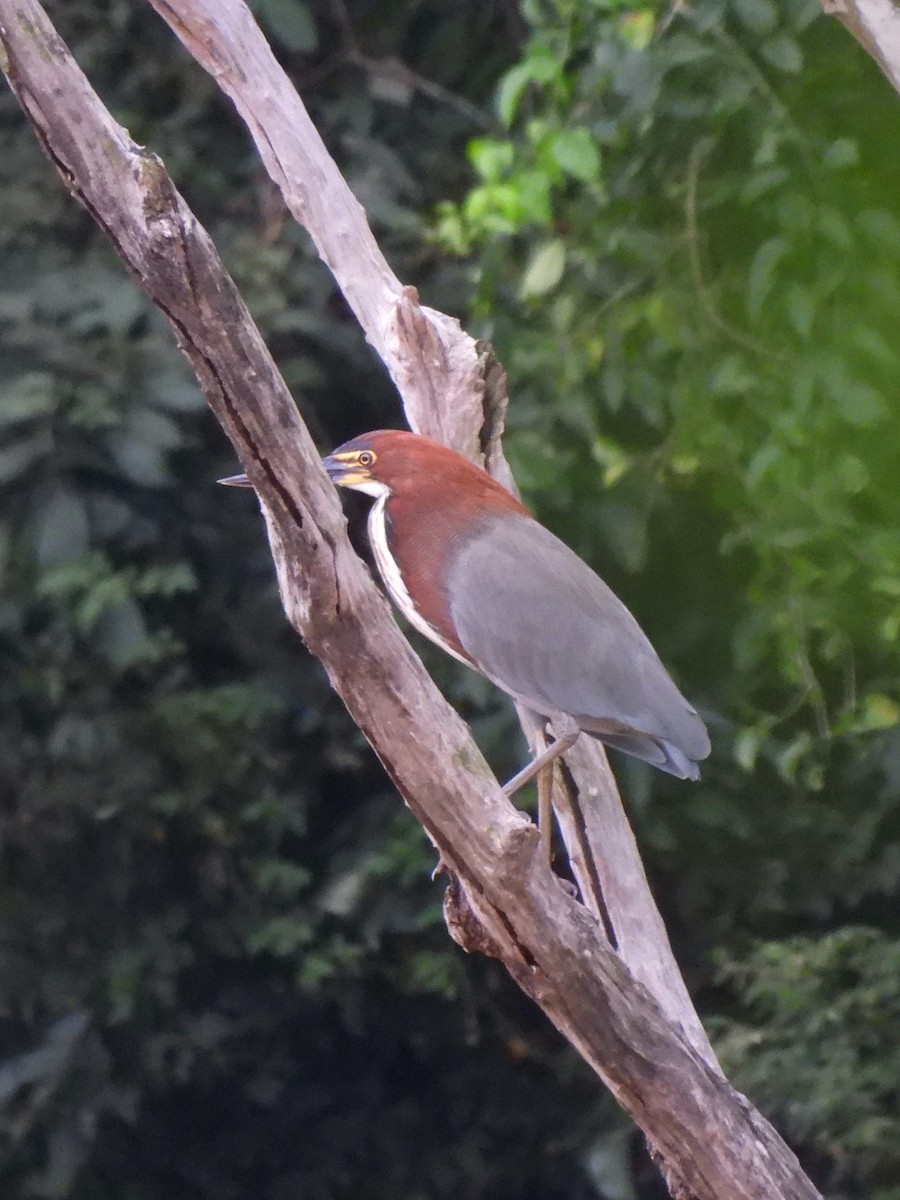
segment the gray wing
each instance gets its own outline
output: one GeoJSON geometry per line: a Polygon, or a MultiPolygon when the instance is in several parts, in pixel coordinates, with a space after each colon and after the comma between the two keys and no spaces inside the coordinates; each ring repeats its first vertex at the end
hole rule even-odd
{"type": "Polygon", "coordinates": [[[693,762],[709,754],[709,740],[703,722],[675,686],[650,643],[630,613],[603,581],[558,538],[529,517],[508,517],[486,520],[454,557],[449,574],[450,609],[460,643],[488,677],[527,706],[550,716],[554,711],[571,714],[581,726],[604,739],[677,774],[697,775],[693,762]],[[630,731],[648,736],[650,746],[628,745],[630,731]],[[668,766],[661,742],[673,761],[668,766]]]}

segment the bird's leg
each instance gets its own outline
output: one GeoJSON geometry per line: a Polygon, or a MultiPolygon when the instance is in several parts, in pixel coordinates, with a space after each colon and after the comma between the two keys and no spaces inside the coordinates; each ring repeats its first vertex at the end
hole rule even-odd
{"type": "Polygon", "coordinates": [[[553,817],[552,798],[556,760],[572,746],[581,732],[574,719],[558,716],[549,730],[555,739],[547,746],[543,720],[537,725],[537,714],[531,714],[535,737],[544,743],[544,749],[535,755],[532,761],[506,783],[503,788],[504,793],[509,797],[537,775],[538,795],[538,824],[540,831],[543,854],[548,865],[552,859],[552,825],[553,817]]]}
{"type": "Polygon", "coordinates": [[[552,794],[554,779],[555,762],[549,762],[538,772],[536,781],[538,794],[538,823],[544,857],[548,867],[552,865],[553,812],[552,801],[552,794]]]}
{"type": "Polygon", "coordinates": [[[511,796],[536,775],[546,766],[553,763],[558,757],[570,749],[579,736],[580,730],[573,722],[563,726],[563,730],[552,743],[533,759],[530,763],[514,776],[504,785],[503,790],[507,797],[511,796]]]}

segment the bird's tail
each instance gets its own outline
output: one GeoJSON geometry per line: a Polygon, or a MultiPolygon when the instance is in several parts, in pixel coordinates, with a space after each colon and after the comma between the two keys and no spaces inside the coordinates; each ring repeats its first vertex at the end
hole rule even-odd
{"type": "Polygon", "coordinates": [[[590,731],[592,736],[596,737],[609,747],[631,755],[681,779],[699,780],[700,776],[698,763],[673,744],[663,739],[655,739],[649,736],[636,733],[597,733],[590,731]]]}

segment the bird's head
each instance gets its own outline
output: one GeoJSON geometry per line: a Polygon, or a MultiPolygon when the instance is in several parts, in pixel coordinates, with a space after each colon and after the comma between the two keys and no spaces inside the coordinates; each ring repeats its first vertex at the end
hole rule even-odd
{"type": "MultiPolygon", "coordinates": [[[[439,460],[446,456],[459,457],[438,444],[408,432],[392,430],[380,430],[361,435],[345,443],[323,458],[322,462],[331,480],[337,485],[360,491],[376,497],[391,493],[407,481],[435,473],[428,470],[427,463],[437,455],[439,460]]],[[[242,474],[220,479],[219,483],[230,486],[252,486],[247,476],[242,474]]]]}
{"type": "Polygon", "coordinates": [[[340,446],[322,461],[334,484],[375,496],[414,496],[419,499],[440,497],[446,504],[452,496],[459,504],[465,499],[482,504],[486,493],[497,494],[500,504],[519,507],[517,502],[482,470],[454,451],[423,436],[404,431],[383,430],[364,434],[340,446]]]}
{"type": "MultiPolygon", "coordinates": [[[[380,430],[361,435],[343,444],[322,460],[330,479],[337,485],[365,493],[375,498],[383,497],[408,505],[419,513],[437,507],[455,512],[460,519],[469,519],[483,512],[528,514],[523,505],[484,471],[456,452],[423,436],[400,430],[380,430]]],[[[235,486],[249,486],[249,480],[244,474],[218,481],[235,486]]]]}
{"type": "Polygon", "coordinates": [[[415,449],[407,443],[416,442],[414,436],[400,431],[382,430],[361,435],[345,443],[323,459],[323,464],[331,480],[337,485],[378,497],[390,493],[399,479],[411,472],[415,449]]]}

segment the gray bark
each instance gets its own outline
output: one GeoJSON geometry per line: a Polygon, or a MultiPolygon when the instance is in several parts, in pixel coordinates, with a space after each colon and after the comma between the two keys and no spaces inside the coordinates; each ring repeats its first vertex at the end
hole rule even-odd
{"type": "MultiPolygon", "coordinates": [[[[614,896],[619,946],[639,946],[652,966],[613,951],[595,917],[572,897],[543,863],[535,827],[506,800],[460,719],[437,692],[348,543],[341,508],[283,382],[213,246],[154,155],[136,145],[105,109],[35,0],[0,0],[0,64],[38,139],[73,194],[89,211],[128,268],[166,317],[261,499],[287,616],[316,656],[455,878],[446,902],[451,933],[465,946],[495,955],[598,1073],[654,1145],[674,1193],[706,1200],[810,1200],[817,1194],[776,1132],[717,1071],[692,1010],[685,1017],[683,985],[670,987],[674,964],[655,908],[633,937],[627,929],[629,896],[638,909],[649,899],[634,845],[607,773],[603,801],[588,812],[613,849],[637,860],[624,890],[615,880],[616,865],[600,860],[587,870],[614,896]]],[[[462,448],[488,448],[488,461],[501,471],[493,436],[482,437],[485,360],[455,324],[422,308],[384,266],[361,213],[337,174],[313,130],[297,120],[296,97],[286,99],[276,64],[261,55],[259,34],[238,0],[157,5],[185,40],[201,36],[217,78],[247,80],[300,142],[305,165],[289,160],[272,126],[257,130],[292,189],[310,188],[329,198],[319,216],[341,233],[317,229],[316,237],[349,291],[368,337],[386,356],[419,426],[462,448]],[[220,38],[227,17],[239,17],[240,52],[230,56],[220,38]],[[453,394],[457,408],[441,413],[444,394],[453,394]]]]}
{"type": "MultiPolygon", "coordinates": [[[[506,402],[505,379],[486,347],[477,346],[453,319],[420,305],[414,289],[402,287],[381,254],[361,208],[328,153],[293,86],[281,69],[243,0],[150,0],[195,58],[234,102],[289,210],[308,231],[357,316],[368,340],[381,356],[399,390],[410,427],[480,461],[509,489],[517,490],[500,446],[506,402]]],[[[715,1067],[715,1057],[676,964],[665,929],[649,889],[638,850],[602,745],[582,738],[566,760],[584,803],[558,780],[554,794],[563,835],[584,900],[595,916],[604,912],[620,956],[638,980],[644,983],[702,1056],[715,1067]]],[[[530,745],[535,746],[539,732],[533,717],[520,713],[530,745]]]]}
{"type": "Polygon", "coordinates": [[[892,0],[821,0],[824,11],[840,20],[873,58],[890,81],[895,90],[900,91],[900,7],[892,0]]]}

